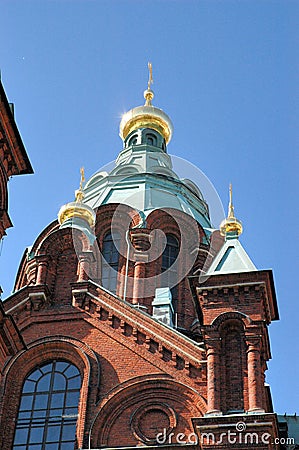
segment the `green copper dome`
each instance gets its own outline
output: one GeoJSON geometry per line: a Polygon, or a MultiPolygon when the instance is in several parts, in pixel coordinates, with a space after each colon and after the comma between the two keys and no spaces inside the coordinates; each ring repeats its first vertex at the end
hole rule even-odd
{"type": "Polygon", "coordinates": [[[122,203],[142,211],[147,215],[154,210],[164,208],[172,208],[182,211],[191,216],[204,227],[211,227],[208,207],[198,187],[190,180],[182,179],[173,171],[171,157],[167,154],[163,139],[157,131],[148,128],[136,130],[125,139],[125,146],[118,156],[114,168],[109,172],[99,172],[92,176],[84,188],[84,203],[95,209],[102,205],[113,203],[122,203]]]}

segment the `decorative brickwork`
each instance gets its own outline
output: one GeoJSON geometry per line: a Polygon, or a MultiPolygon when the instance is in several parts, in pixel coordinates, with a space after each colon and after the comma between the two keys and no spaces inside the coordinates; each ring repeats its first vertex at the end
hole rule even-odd
{"type": "MultiPolygon", "coordinates": [[[[18,437],[15,433],[15,420],[24,413],[23,421],[30,415],[30,431],[38,427],[33,416],[36,411],[55,411],[61,423],[68,420],[59,405],[59,386],[54,404],[39,410],[38,405],[23,411],[20,402],[26,398],[26,384],[32,373],[39,373],[42,380],[44,365],[53,361],[52,367],[67,362],[75,366],[83,379],[80,392],[76,430],[74,424],[72,443],[76,439],[75,449],[147,446],[172,449],[189,444],[190,449],[249,448],[275,449],[274,438],[278,436],[277,420],[272,410],[269,390],[265,385],[265,372],[271,355],[267,327],[278,316],[272,271],[251,271],[222,274],[215,270],[211,276],[206,275],[211,262],[224,243],[224,239],[217,230],[210,236],[208,208],[199,191],[190,180],[182,180],[173,172],[163,136],[156,131],[150,144],[125,143],[125,148],[111,177],[120,181],[118,187],[100,174],[94,176],[79,199],[82,216],[74,212],[77,202],[71,203],[73,213],[62,220],[52,222],[39,236],[31,248],[24,253],[17,276],[14,293],[2,303],[0,314],[0,450],[11,450],[14,440],[24,439],[18,419],[18,437]],[[142,178],[144,190],[142,198],[147,206],[147,213],[126,205],[109,202],[109,195],[121,196],[130,185],[134,177],[138,191],[138,180],[142,178]],[[169,310],[174,316],[166,325],[153,317],[153,300],[162,290],[167,292],[169,310]],[[178,208],[154,207],[151,202],[162,202],[166,198],[178,208]],[[86,211],[95,216],[88,203],[98,205],[95,222],[86,220],[86,211]],[[134,152],[142,156],[143,166],[136,163],[134,152]],[[172,241],[175,251],[165,257],[172,241]],[[97,199],[107,187],[105,201],[97,199]],[[131,165],[126,162],[126,150],[130,156],[131,165]],[[117,178],[122,174],[130,174],[129,178],[117,178]],[[106,282],[113,279],[113,290],[106,282]]],[[[15,133],[12,123],[4,130],[0,114],[0,188],[3,193],[0,204],[0,238],[8,225],[6,181],[12,173],[31,171],[15,133]]],[[[160,123],[165,114],[157,108],[146,105],[160,123]]],[[[27,434],[26,441],[22,449],[31,450],[34,437],[27,434]]],[[[45,432],[42,437],[43,447],[52,440],[45,432]]],[[[67,389],[64,385],[64,397],[63,411],[67,410],[67,389]]],[[[36,393],[29,398],[41,399],[36,393]]],[[[4,100],[4,111],[7,115],[7,105],[4,100]]]]}
{"type": "Polygon", "coordinates": [[[13,117],[12,109],[11,108],[6,97],[1,81],[0,82],[0,239],[6,234],[5,230],[13,225],[12,224],[8,214],[8,196],[7,185],[9,177],[20,174],[32,173],[33,171],[21,138],[13,117]]]}
{"type": "MultiPolygon", "coordinates": [[[[34,243],[30,257],[22,261],[17,281],[18,291],[5,301],[5,309],[14,319],[27,346],[12,357],[4,369],[2,384],[2,426],[5,431],[2,437],[1,449],[11,449],[14,427],[9,425],[16,418],[22,383],[28,373],[37,365],[52,359],[63,359],[75,364],[81,372],[84,381],[81,391],[77,432],[77,446],[85,448],[91,443],[91,448],[142,445],[154,445],[156,434],[173,443],[176,435],[192,435],[195,418],[214,417],[214,422],[224,414],[234,415],[243,411],[268,411],[267,394],[263,385],[265,366],[263,362],[270,357],[265,322],[275,318],[275,305],[271,288],[271,276],[268,271],[249,274],[212,277],[202,285],[196,284],[196,277],[191,277],[191,289],[197,291],[197,304],[195,304],[186,279],[181,283],[185,290],[179,295],[192,318],[197,323],[195,340],[154,320],[151,315],[132,307],[130,294],[126,302],[102,288],[97,282],[87,280],[87,273],[101,273],[96,266],[102,239],[91,246],[82,232],[68,228],[58,229],[55,223],[34,243]],[[31,285],[22,285],[29,277],[31,285]],[[11,406],[6,406],[9,397],[11,406]]],[[[113,212],[115,205],[98,210],[98,217],[106,217],[107,211],[113,212]]],[[[159,226],[165,223],[164,231],[175,231],[171,224],[168,230],[163,211],[159,226]]],[[[109,215],[106,223],[99,236],[109,229],[109,215]]],[[[131,279],[136,282],[136,265],[131,279]]],[[[152,222],[157,227],[158,213],[152,222]]],[[[156,262],[150,270],[159,270],[156,262]]],[[[151,227],[150,219],[147,226],[151,227]]]]}

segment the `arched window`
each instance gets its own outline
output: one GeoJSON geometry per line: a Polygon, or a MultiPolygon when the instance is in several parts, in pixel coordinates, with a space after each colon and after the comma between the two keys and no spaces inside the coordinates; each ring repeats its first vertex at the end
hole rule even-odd
{"type": "Polygon", "coordinates": [[[173,235],[167,234],[166,237],[167,240],[165,249],[164,250],[162,257],[162,271],[165,271],[171,267],[176,260],[179,252],[179,244],[177,240],[173,235]]]}
{"type": "Polygon", "coordinates": [[[102,286],[112,292],[116,293],[118,271],[119,257],[119,253],[117,247],[119,248],[120,236],[118,232],[114,232],[113,235],[109,233],[104,237],[102,251],[103,258],[102,259],[102,275],[101,279],[102,283],[102,286]]]}
{"type": "Polygon", "coordinates": [[[179,252],[179,243],[177,239],[171,234],[167,234],[166,236],[167,242],[164,251],[162,255],[162,272],[166,272],[162,278],[163,287],[171,287],[171,290],[173,299],[177,298],[177,270],[176,266],[172,266],[177,259],[179,252]]]}
{"type": "Polygon", "coordinates": [[[221,355],[223,371],[221,369],[221,385],[224,387],[221,390],[221,410],[226,412],[239,411],[244,411],[243,382],[244,373],[243,375],[244,366],[246,366],[246,349],[243,326],[241,322],[237,321],[235,322],[228,322],[227,324],[223,324],[221,332],[221,355]]]}
{"type": "Polygon", "coordinates": [[[131,137],[128,142],[128,146],[136,145],[138,140],[138,137],[136,133],[135,135],[131,136],[131,137]]]}
{"type": "Polygon", "coordinates": [[[13,450],[73,450],[76,440],[76,425],[78,414],[78,405],[80,393],[81,381],[81,376],[77,367],[65,361],[52,361],[34,369],[27,377],[24,383],[21,398],[14,436],[13,450]]]}
{"type": "Polygon", "coordinates": [[[153,134],[147,134],[146,136],[146,140],[147,144],[154,146],[158,145],[157,144],[157,139],[155,135],[153,134]]]}

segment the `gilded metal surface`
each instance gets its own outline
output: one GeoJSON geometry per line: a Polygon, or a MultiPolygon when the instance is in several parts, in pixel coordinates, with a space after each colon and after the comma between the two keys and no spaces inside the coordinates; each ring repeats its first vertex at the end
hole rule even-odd
{"type": "Polygon", "coordinates": [[[152,104],[152,99],[154,98],[154,94],[152,90],[151,89],[151,84],[153,84],[152,67],[152,65],[149,61],[148,65],[149,73],[148,87],[146,91],[144,91],[144,97],[146,101],[145,104],[147,106],[151,106],[152,104]]]}
{"type": "Polygon", "coordinates": [[[160,133],[165,139],[167,144],[171,139],[173,130],[173,126],[171,121],[169,117],[161,109],[151,106],[144,105],[146,106],[142,106],[134,108],[123,115],[120,125],[120,135],[123,140],[134,130],[141,128],[150,128],[154,129],[160,133]]]}
{"type": "Polygon", "coordinates": [[[232,200],[232,185],[230,182],[229,191],[229,203],[228,214],[228,218],[232,218],[236,217],[234,215],[234,208],[232,200]]]}
{"type": "Polygon", "coordinates": [[[239,236],[242,234],[243,230],[243,229],[242,225],[240,221],[234,217],[235,218],[228,218],[223,221],[220,226],[220,232],[222,236],[224,236],[228,233],[232,233],[234,232],[239,236]]]}
{"type": "Polygon", "coordinates": [[[58,220],[60,224],[63,224],[66,220],[74,218],[79,218],[87,221],[90,226],[93,227],[95,223],[95,214],[93,210],[88,206],[81,203],[73,202],[71,202],[61,207],[61,208],[58,214],[58,220]]]}
{"type": "Polygon", "coordinates": [[[83,183],[85,182],[85,178],[84,167],[81,167],[80,171],[81,175],[79,190],[82,191],[83,187],[83,183]]]}
{"type": "Polygon", "coordinates": [[[151,90],[151,84],[153,84],[152,66],[152,63],[150,62],[148,62],[149,75],[148,86],[148,90],[151,90]]]}
{"type": "Polygon", "coordinates": [[[222,236],[224,236],[228,233],[236,233],[238,237],[243,231],[243,228],[241,222],[235,217],[234,212],[234,208],[232,198],[232,185],[230,182],[229,191],[229,201],[228,214],[227,218],[223,221],[222,222],[220,226],[220,232],[222,236]]]}
{"type": "Polygon", "coordinates": [[[75,201],[62,206],[58,214],[58,220],[61,225],[69,219],[74,218],[78,218],[87,221],[90,226],[93,227],[95,223],[95,213],[88,205],[84,205],[82,202],[84,198],[83,185],[85,178],[84,170],[83,166],[80,170],[81,176],[80,182],[79,189],[75,191],[75,201]]]}
{"type": "Polygon", "coordinates": [[[80,190],[75,191],[75,196],[76,202],[81,203],[82,203],[83,199],[84,199],[84,195],[83,191],[79,189],[80,190]]]}
{"type": "Polygon", "coordinates": [[[173,131],[173,125],[166,113],[160,109],[152,106],[152,99],[154,98],[154,94],[150,87],[153,84],[152,65],[149,61],[148,66],[149,71],[148,88],[144,92],[144,97],[146,101],[144,106],[140,106],[132,109],[123,115],[120,125],[120,137],[124,140],[133,131],[139,128],[152,128],[159,132],[165,138],[167,145],[171,139],[173,131]]]}
{"type": "Polygon", "coordinates": [[[145,104],[145,106],[152,106],[152,99],[154,98],[154,94],[153,91],[149,90],[145,90],[147,91],[144,91],[144,97],[146,101],[145,104]]]}
{"type": "Polygon", "coordinates": [[[84,199],[83,184],[85,181],[85,177],[84,168],[83,166],[80,170],[81,176],[80,182],[79,189],[75,191],[75,196],[76,202],[77,202],[81,203],[83,200],[84,199]]]}

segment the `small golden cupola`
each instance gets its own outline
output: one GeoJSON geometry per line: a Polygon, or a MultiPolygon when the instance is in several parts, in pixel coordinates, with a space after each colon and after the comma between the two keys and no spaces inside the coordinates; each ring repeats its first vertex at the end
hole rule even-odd
{"type": "Polygon", "coordinates": [[[96,215],[93,209],[89,206],[83,203],[84,195],[83,186],[84,180],[85,182],[84,168],[80,168],[81,175],[80,186],[78,190],[75,191],[75,201],[66,204],[61,207],[58,214],[58,220],[62,228],[71,227],[80,229],[86,234],[90,237],[93,236],[92,229],[95,224],[96,215]]]}
{"type": "Polygon", "coordinates": [[[243,230],[242,223],[235,217],[234,212],[234,208],[232,200],[232,184],[230,184],[229,191],[229,201],[228,214],[227,218],[222,221],[220,225],[220,232],[223,237],[224,235],[226,239],[230,239],[237,238],[242,234],[243,230]]]}
{"type": "Polygon", "coordinates": [[[170,142],[173,132],[173,125],[168,115],[162,110],[152,105],[154,94],[150,87],[153,82],[152,71],[152,64],[148,62],[149,73],[148,88],[144,92],[145,104],[134,108],[125,113],[122,117],[120,125],[120,136],[124,142],[133,131],[144,128],[152,129],[158,132],[165,140],[166,145],[170,142]]]}

